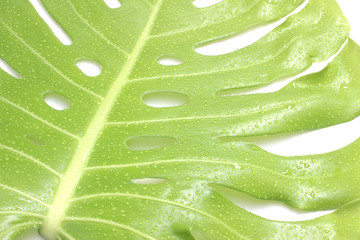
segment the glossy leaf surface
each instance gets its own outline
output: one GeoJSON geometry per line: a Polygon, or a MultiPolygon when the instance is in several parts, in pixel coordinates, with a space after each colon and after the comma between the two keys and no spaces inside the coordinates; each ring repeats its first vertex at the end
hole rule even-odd
{"type": "Polygon", "coordinates": [[[65,45],[59,40],[29,2],[22,0],[0,0],[0,56],[18,75],[12,75],[0,70],[0,239],[13,239],[26,229],[37,228],[46,239],[72,240],[77,239],[195,239],[200,235],[209,239],[356,239],[360,238],[359,140],[340,150],[318,155],[287,157],[271,154],[256,146],[249,137],[260,137],[291,132],[315,130],[352,120],[360,114],[360,47],[348,38],[349,27],[335,0],[310,0],[304,9],[288,18],[285,22],[251,45],[233,52],[216,56],[206,56],[193,51],[196,47],[243,32],[251,27],[281,19],[302,5],[304,0],[226,0],[209,7],[197,8],[191,0],[123,0],[109,8],[109,1],[71,0],[42,0],[42,4],[71,40],[65,45]],[[221,185],[261,199],[281,201],[292,207],[307,210],[338,209],[333,213],[313,220],[300,222],[281,222],[268,220],[254,215],[235,205],[218,191],[221,185]],[[298,79],[277,92],[236,96],[224,96],[216,93],[234,89],[246,89],[271,83],[281,78],[298,74],[317,62],[324,61],[339,51],[347,39],[348,41],[337,57],[324,70],[298,79]],[[166,99],[169,104],[160,108],[147,102],[151,99],[166,99]],[[93,72],[86,73],[79,64],[86,62],[97,67],[93,72]],[[163,65],[158,62],[165,57],[175,59],[177,64],[163,65]],[[51,105],[54,99],[63,103],[59,109],[51,105]]]}

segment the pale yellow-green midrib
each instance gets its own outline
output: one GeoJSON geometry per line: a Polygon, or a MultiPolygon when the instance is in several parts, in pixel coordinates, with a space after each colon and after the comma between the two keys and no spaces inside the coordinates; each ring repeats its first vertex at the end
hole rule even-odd
{"type": "Polygon", "coordinates": [[[154,6],[148,20],[140,37],[133,50],[129,56],[121,71],[110,89],[110,91],[101,103],[98,110],[89,125],[84,137],[79,140],[79,144],[73,158],[66,171],[57,191],[53,202],[50,207],[49,212],[45,221],[44,226],[41,232],[43,236],[50,240],[55,239],[60,228],[61,223],[65,215],[65,212],[75,191],[76,187],[79,182],[90,155],[92,149],[101,131],[105,124],[106,119],[117,97],[120,93],[128,78],[138,57],[150,34],[154,22],[160,7],[163,0],[159,0],[154,6]]]}

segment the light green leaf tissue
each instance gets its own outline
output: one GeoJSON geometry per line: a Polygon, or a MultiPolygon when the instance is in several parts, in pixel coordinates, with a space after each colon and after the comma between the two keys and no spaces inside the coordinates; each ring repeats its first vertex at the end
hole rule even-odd
{"type": "Polygon", "coordinates": [[[254,27],[284,18],[303,4],[305,0],[224,0],[212,6],[198,9],[191,0],[121,0],[118,7],[110,8],[103,0],[40,0],[45,9],[71,39],[67,45],[61,42],[28,0],[0,0],[0,57],[16,74],[0,70],[0,240],[9,240],[30,229],[37,229],[47,240],[164,239],[188,240],[203,239],[223,240],[238,239],[256,240],[273,239],[335,239],[354,240],[360,238],[360,139],[337,151],[322,154],[289,157],[272,154],[255,145],[249,138],[319,129],[350,121],[360,115],[360,47],[349,36],[350,28],[335,0],[310,0],[305,7],[253,44],[229,53],[210,56],[195,52],[197,47],[236,35],[254,27]],[[272,221],[255,215],[234,204],[220,192],[222,188],[232,189],[260,199],[280,201],[294,208],[311,211],[338,209],[332,213],[312,220],[297,222],[272,221]],[[277,92],[258,94],[228,94],[232,92],[264,86],[280,79],[301,73],[315,63],[324,61],[342,49],[324,70],[296,79],[277,92]],[[101,65],[99,72],[89,77],[76,64],[88,61],[101,65]],[[64,103],[62,109],[54,109],[48,101],[52,97],[64,103]],[[163,65],[158,62],[164,58],[177,59],[177,65],[163,65]],[[154,99],[167,100],[166,106],[152,106],[154,99]]]}

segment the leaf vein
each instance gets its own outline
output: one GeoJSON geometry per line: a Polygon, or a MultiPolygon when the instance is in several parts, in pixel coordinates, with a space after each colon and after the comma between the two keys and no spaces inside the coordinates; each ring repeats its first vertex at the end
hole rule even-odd
{"type": "Polygon", "coordinates": [[[26,154],[23,152],[16,149],[12,148],[11,147],[0,144],[0,149],[2,148],[15,153],[26,158],[26,159],[31,160],[34,164],[38,165],[47,170],[61,179],[63,177],[62,174],[61,174],[52,168],[38,160],[31,156],[26,154]]]}
{"type": "Polygon", "coordinates": [[[116,49],[121,53],[126,54],[124,55],[129,56],[129,53],[128,53],[122,49],[121,48],[106,37],[99,31],[95,28],[84,18],[82,16],[77,10],[71,1],[72,0],[67,0],[67,1],[75,13],[90,29],[95,33],[100,36],[100,38],[110,45],[116,49]]]}
{"type": "Polygon", "coordinates": [[[28,194],[24,192],[11,187],[0,183],[0,188],[6,189],[10,191],[14,192],[18,194],[33,200],[39,203],[48,208],[50,206],[39,199],[28,194]]]}
{"type": "Polygon", "coordinates": [[[45,219],[46,216],[45,215],[29,212],[12,211],[0,211],[0,215],[19,215],[32,216],[40,218],[45,219]]]}
{"type": "Polygon", "coordinates": [[[279,105],[273,106],[266,108],[265,107],[259,110],[255,110],[241,113],[237,114],[227,115],[220,115],[206,116],[186,117],[178,118],[156,119],[151,120],[135,121],[113,122],[107,122],[106,125],[121,125],[136,124],[165,122],[176,121],[189,120],[210,119],[224,118],[237,117],[244,116],[252,114],[260,113],[264,113],[272,110],[276,110],[287,105],[291,104],[295,104],[303,102],[320,98],[320,97],[324,95],[317,95],[319,96],[305,98],[300,100],[295,100],[289,101],[285,103],[280,103],[279,105]]]}
{"type": "Polygon", "coordinates": [[[33,113],[12,102],[2,97],[0,97],[0,100],[16,108],[30,116],[35,119],[58,131],[67,135],[75,139],[79,140],[79,137],[49,122],[39,117],[33,113]]]}
{"type": "Polygon", "coordinates": [[[60,233],[70,240],[75,240],[75,238],[73,237],[63,229],[61,227],[59,230],[60,233]]]}
{"type": "Polygon", "coordinates": [[[306,179],[310,178],[313,179],[317,179],[317,178],[321,179],[324,177],[298,176],[293,176],[282,174],[274,170],[259,166],[251,164],[241,163],[235,163],[224,161],[205,160],[201,159],[172,159],[170,160],[162,160],[150,162],[144,162],[131,164],[115,165],[98,166],[88,167],[84,170],[89,171],[93,171],[111,169],[116,169],[132,167],[138,167],[152,165],[158,165],[172,163],[179,163],[196,162],[212,164],[218,164],[231,165],[235,167],[240,166],[254,168],[269,172],[282,177],[293,179],[306,179]]]}

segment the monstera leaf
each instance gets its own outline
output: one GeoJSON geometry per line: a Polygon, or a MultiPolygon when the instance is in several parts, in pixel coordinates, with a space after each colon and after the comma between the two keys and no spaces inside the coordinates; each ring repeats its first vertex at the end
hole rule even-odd
{"type": "Polygon", "coordinates": [[[226,0],[206,8],[196,8],[191,0],[122,0],[120,8],[110,9],[104,1],[82,0],[41,0],[44,7],[72,40],[71,45],[63,45],[27,0],[0,0],[0,56],[18,75],[12,76],[0,70],[1,129],[0,142],[0,239],[13,239],[27,229],[38,229],[46,239],[196,239],[200,237],[211,239],[360,239],[360,178],[360,140],[334,152],[309,156],[284,157],[268,153],[254,144],[250,137],[317,129],[348,121],[360,115],[360,47],[348,39],[349,27],[335,0],[310,0],[306,7],[255,43],[231,53],[214,56],[199,55],[194,49],[211,41],[231,36],[257,25],[283,18],[300,6],[305,0],[226,0]],[[239,191],[261,199],[277,200],[299,209],[310,210],[338,209],[325,216],[304,222],[282,222],[268,220],[252,214],[237,206],[221,194],[220,187],[239,191]],[[228,91],[259,86],[302,72],[314,63],[325,60],[339,51],[347,39],[347,43],[336,59],[322,71],[298,79],[277,92],[260,94],[229,96],[228,91]],[[95,61],[102,66],[102,73],[94,78],[84,75],[75,64],[87,60],[95,61]],[[46,100],[51,96],[60,98],[68,104],[62,112],[51,107],[46,100]],[[147,101],[156,98],[175,98],[176,102],[165,107],[154,107],[147,101]],[[169,66],[159,64],[158,59],[174,57],[182,64],[169,66]]]}

